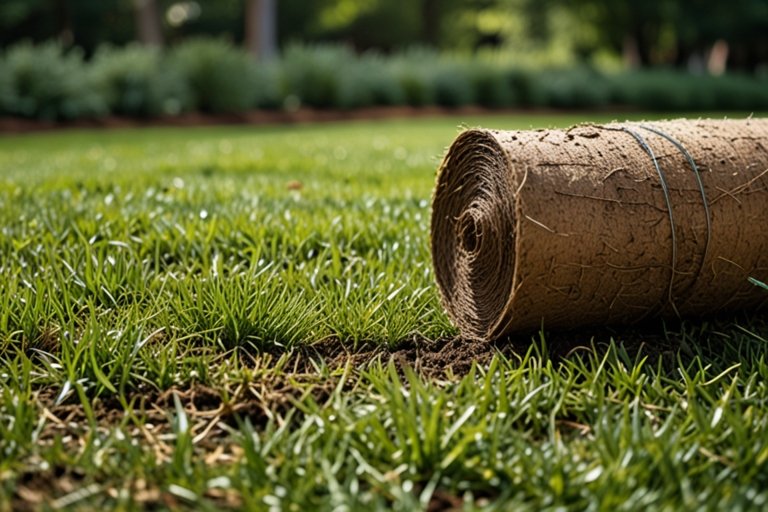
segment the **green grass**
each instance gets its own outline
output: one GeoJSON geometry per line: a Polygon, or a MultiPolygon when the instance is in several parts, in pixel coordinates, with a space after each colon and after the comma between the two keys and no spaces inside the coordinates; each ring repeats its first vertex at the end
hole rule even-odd
{"type": "Polygon", "coordinates": [[[589,331],[574,336],[574,344],[588,346],[564,358],[552,357],[547,336],[498,355],[463,376],[422,374],[384,359],[308,360],[307,346],[342,346],[353,354],[380,344],[395,350],[409,339],[439,339],[456,334],[439,305],[428,253],[429,200],[439,159],[461,124],[503,128],[567,126],[585,118],[536,116],[364,122],[292,127],[233,127],[66,132],[0,138],[0,510],[13,507],[134,508],[364,509],[387,508],[409,510],[434,506],[501,509],[761,508],[768,505],[768,364],[765,359],[768,329],[762,318],[683,323],[667,329],[660,321],[644,339],[593,339],[589,331]]]}

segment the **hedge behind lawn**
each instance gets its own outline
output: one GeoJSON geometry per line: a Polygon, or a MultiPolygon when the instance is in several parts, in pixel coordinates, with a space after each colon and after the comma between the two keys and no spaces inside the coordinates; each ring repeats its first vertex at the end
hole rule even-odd
{"type": "Polygon", "coordinates": [[[37,45],[22,43],[0,52],[0,115],[51,120],[65,120],[115,115],[150,118],[196,111],[214,114],[241,112],[254,109],[295,109],[303,106],[327,109],[350,109],[375,106],[431,106],[456,107],[476,105],[492,108],[516,108],[596,109],[621,106],[646,110],[682,111],[705,110],[732,110],[755,111],[768,109],[768,77],[731,74],[721,76],[695,75],[677,70],[640,70],[608,75],[587,67],[536,70],[519,68],[514,62],[444,55],[425,49],[415,49],[387,56],[374,53],[356,54],[347,47],[335,45],[310,46],[294,45],[287,47],[280,58],[269,63],[255,61],[240,49],[221,39],[190,39],[166,51],[135,45],[121,47],[103,46],[88,60],[79,48],[66,49],[54,42],[37,45]]]}

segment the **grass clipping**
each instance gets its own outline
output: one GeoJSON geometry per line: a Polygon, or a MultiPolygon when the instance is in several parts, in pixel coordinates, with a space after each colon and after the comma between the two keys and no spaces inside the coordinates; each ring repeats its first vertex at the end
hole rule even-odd
{"type": "Polygon", "coordinates": [[[510,131],[468,130],[457,136],[440,167],[432,205],[431,248],[437,281],[446,311],[467,339],[494,339],[509,333],[541,328],[569,328],[588,325],[631,323],[650,316],[701,315],[743,308],[758,308],[768,300],[768,293],[748,281],[768,279],[768,119],[693,120],[577,126],[567,130],[510,131]]]}

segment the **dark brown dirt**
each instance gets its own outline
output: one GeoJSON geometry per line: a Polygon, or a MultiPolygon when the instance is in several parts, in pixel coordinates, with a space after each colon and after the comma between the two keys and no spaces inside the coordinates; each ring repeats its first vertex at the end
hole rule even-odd
{"type": "Polygon", "coordinates": [[[330,368],[335,369],[350,365],[354,368],[363,369],[376,362],[384,364],[393,363],[399,371],[408,366],[420,375],[433,378],[438,377],[462,376],[468,373],[474,362],[483,365],[488,363],[501,346],[494,343],[478,342],[466,340],[459,337],[452,337],[429,340],[418,336],[400,342],[392,348],[374,344],[364,345],[353,352],[347,351],[342,343],[335,340],[329,340],[298,351],[295,356],[300,363],[300,367],[306,369],[318,360],[324,361],[330,368]]]}
{"type": "MultiPolygon", "coordinates": [[[[332,371],[341,369],[348,365],[354,370],[364,370],[373,364],[393,364],[400,373],[406,366],[419,375],[429,379],[459,378],[467,374],[474,365],[487,366],[495,354],[511,359],[524,355],[534,338],[539,339],[540,333],[533,331],[528,333],[507,336],[491,342],[470,340],[457,336],[431,340],[416,336],[402,341],[392,347],[370,344],[351,350],[342,342],[332,339],[297,349],[289,355],[289,363],[284,366],[295,372],[310,374],[314,373],[319,363],[325,365],[332,371]]],[[[681,345],[672,333],[680,329],[680,321],[651,320],[631,326],[610,326],[594,327],[589,330],[561,330],[544,333],[547,352],[539,355],[555,362],[580,355],[593,354],[599,357],[606,351],[613,341],[621,346],[631,357],[648,356],[652,358],[676,353],[681,345]]],[[[733,316],[723,315],[718,320],[725,325],[733,321],[733,316]]],[[[259,358],[248,355],[253,364],[258,364],[259,358]]],[[[280,357],[276,354],[269,357],[280,357]]]]}

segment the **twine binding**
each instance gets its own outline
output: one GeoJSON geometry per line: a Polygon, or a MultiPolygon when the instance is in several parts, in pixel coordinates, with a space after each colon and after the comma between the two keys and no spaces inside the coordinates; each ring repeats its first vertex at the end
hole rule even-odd
{"type": "MultiPolygon", "coordinates": [[[[700,275],[704,264],[708,256],[712,230],[711,225],[711,214],[709,204],[706,193],[701,174],[695,161],[689,151],[678,140],[659,129],[646,125],[639,125],[639,127],[651,132],[662,137],[668,141],[681,152],[689,164],[695,175],[701,194],[703,207],[704,207],[707,232],[705,243],[704,250],[696,276],[700,275]]],[[[695,282],[696,278],[691,281],[695,282]]]]}
{"type": "Polygon", "coordinates": [[[668,216],[671,228],[671,240],[672,244],[671,251],[671,265],[670,280],[667,292],[667,300],[671,307],[676,310],[673,299],[673,290],[676,272],[677,252],[677,247],[676,226],[674,218],[673,209],[668,183],[655,154],[653,150],[642,135],[626,126],[615,128],[602,126],[603,129],[614,131],[622,131],[632,136],[650,157],[658,176],[668,210],[668,216]]]}

